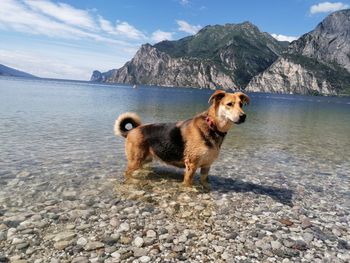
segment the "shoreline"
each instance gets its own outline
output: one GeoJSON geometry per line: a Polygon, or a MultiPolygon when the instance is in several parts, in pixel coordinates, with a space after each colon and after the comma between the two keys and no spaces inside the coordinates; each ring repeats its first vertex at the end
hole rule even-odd
{"type": "Polygon", "coordinates": [[[13,179],[9,179],[5,188],[0,195],[0,262],[13,262],[17,263],[34,262],[165,262],[323,262],[346,262],[350,260],[350,231],[348,227],[350,220],[348,209],[340,204],[331,203],[327,196],[312,194],[302,185],[292,185],[270,179],[265,181],[258,177],[254,178],[226,177],[219,167],[214,168],[210,178],[212,190],[205,191],[197,184],[192,190],[181,186],[182,170],[170,169],[158,166],[144,171],[139,182],[134,184],[124,184],[121,177],[97,176],[74,188],[57,187],[56,191],[45,192],[46,182],[35,183],[37,189],[32,191],[34,197],[30,200],[25,192],[18,190],[34,179],[29,172],[21,172],[13,179]]]}

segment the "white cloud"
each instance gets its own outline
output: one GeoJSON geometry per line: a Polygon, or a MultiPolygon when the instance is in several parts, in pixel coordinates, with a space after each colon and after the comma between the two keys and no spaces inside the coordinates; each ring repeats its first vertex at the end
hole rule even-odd
{"type": "Polygon", "coordinates": [[[47,16],[52,17],[58,20],[68,24],[83,28],[95,30],[97,27],[95,22],[93,18],[87,11],[75,8],[67,4],[63,3],[55,3],[45,0],[25,0],[25,3],[31,8],[36,11],[38,11],[47,16]]]}
{"type": "Polygon", "coordinates": [[[280,41],[286,41],[291,42],[297,39],[298,39],[298,37],[292,36],[288,36],[280,34],[271,34],[271,36],[280,41]]]}
{"type": "Polygon", "coordinates": [[[337,11],[343,9],[349,8],[349,5],[341,2],[337,2],[333,3],[329,2],[324,2],[314,5],[313,4],[310,8],[310,12],[311,14],[322,13],[332,12],[337,11]]]}
{"type": "Polygon", "coordinates": [[[181,0],[179,1],[181,5],[185,5],[184,6],[189,4],[191,2],[188,0],[181,0]]]}
{"type": "Polygon", "coordinates": [[[179,27],[178,30],[181,31],[191,34],[196,34],[202,27],[203,26],[197,25],[191,25],[187,22],[183,20],[176,20],[177,23],[179,27]]]}
{"type": "Polygon", "coordinates": [[[126,22],[122,22],[113,27],[111,23],[99,16],[97,19],[84,10],[74,8],[66,4],[55,4],[48,0],[42,0],[38,1],[26,0],[23,2],[12,0],[0,0],[0,27],[29,34],[44,35],[50,37],[70,39],[90,39],[101,42],[105,42],[110,44],[129,45],[136,45],[126,41],[127,39],[134,40],[141,40],[146,36],[134,27],[126,22]]]}
{"type": "Polygon", "coordinates": [[[133,26],[129,24],[126,22],[119,22],[116,26],[116,33],[127,37],[133,39],[142,39],[147,37],[140,31],[133,26]]]}
{"type": "Polygon", "coordinates": [[[110,34],[115,34],[115,30],[113,26],[110,21],[109,21],[105,19],[101,16],[98,17],[99,24],[102,30],[110,34]]]}
{"type": "Polygon", "coordinates": [[[125,37],[131,39],[137,40],[146,39],[147,37],[141,31],[137,29],[133,26],[126,22],[123,22],[117,21],[117,24],[115,26],[109,21],[105,19],[101,16],[99,16],[98,19],[100,27],[103,31],[109,34],[119,36],[125,37]]]}
{"type": "Polygon", "coordinates": [[[175,33],[171,32],[165,32],[160,30],[156,30],[158,31],[153,32],[152,36],[152,40],[155,42],[159,42],[165,40],[172,40],[173,38],[173,34],[175,33]]]}

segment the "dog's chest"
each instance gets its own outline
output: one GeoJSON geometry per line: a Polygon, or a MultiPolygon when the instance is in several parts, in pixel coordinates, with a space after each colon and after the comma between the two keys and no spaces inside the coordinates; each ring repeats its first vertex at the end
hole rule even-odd
{"type": "Polygon", "coordinates": [[[219,149],[215,147],[211,148],[209,148],[205,147],[202,151],[202,153],[199,158],[199,166],[204,166],[208,165],[208,166],[212,164],[217,158],[219,154],[219,149]]]}

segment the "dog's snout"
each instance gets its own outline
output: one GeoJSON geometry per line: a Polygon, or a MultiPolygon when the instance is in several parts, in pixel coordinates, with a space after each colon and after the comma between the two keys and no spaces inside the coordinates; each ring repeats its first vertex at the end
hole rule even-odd
{"type": "Polygon", "coordinates": [[[245,121],[246,117],[246,114],[242,114],[241,116],[240,114],[240,121],[241,123],[245,121]]]}

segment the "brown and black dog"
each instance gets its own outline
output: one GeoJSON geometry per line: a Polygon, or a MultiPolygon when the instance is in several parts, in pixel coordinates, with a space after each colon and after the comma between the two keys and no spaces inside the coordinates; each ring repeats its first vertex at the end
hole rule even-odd
{"type": "Polygon", "coordinates": [[[142,165],[152,160],[152,156],[168,164],[178,167],[185,168],[184,183],[187,186],[191,186],[193,182],[193,177],[197,169],[201,167],[201,174],[200,181],[203,186],[208,187],[208,175],[210,167],[219,154],[219,151],[226,134],[233,124],[239,124],[245,122],[246,116],[242,108],[244,104],[249,104],[249,97],[242,92],[230,93],[221,90],[217,90],[209,99],[210,106],[207,111],[201,113],[188,120],[171,123],[165,123],[141,125],[141,121],[137,114],[133,113],[124,113],[119,116],[115,123],[114,130],[116,135],[120,135],[126,138],[125,150],[128,163],[125,175],[126,179],[132,178],[132,173],[142,167],[142,165]],[[128,124],[132,126],[128,131],[127,126],[128,124]]]}

